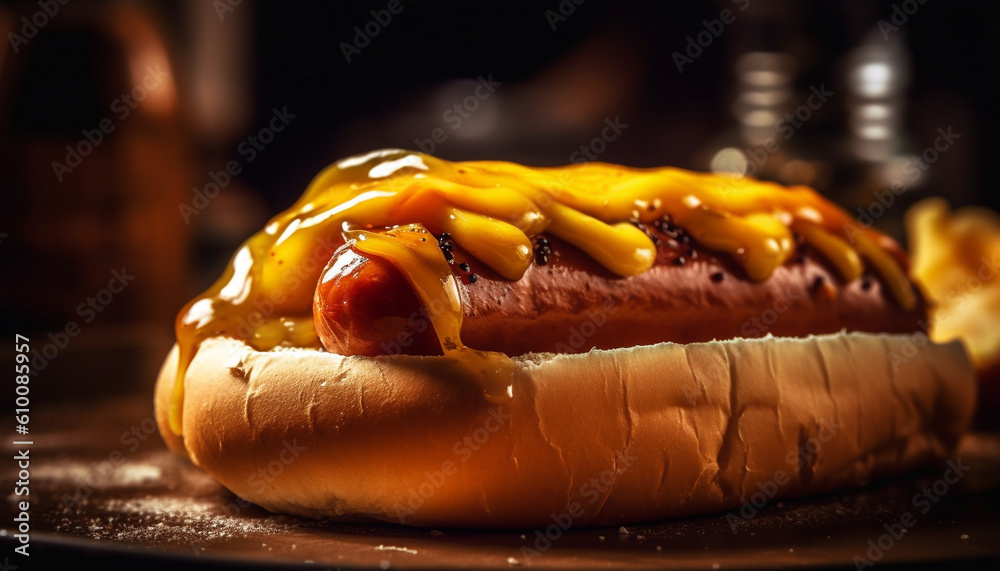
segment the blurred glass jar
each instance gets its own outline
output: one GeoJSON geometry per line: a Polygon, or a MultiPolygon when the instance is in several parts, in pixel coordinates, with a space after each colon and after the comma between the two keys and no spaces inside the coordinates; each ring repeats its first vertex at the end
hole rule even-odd
{"type": "Polygon", "coordinates": [[[189,294],[186,259],[187,233],[178,209],[190,187],[190,160],[174,74],[163,36],[153,16],[139,3],[107,2],[63,5],[57,14],[37,17],[35,4],[24,4],[25,13],[0,12],[0,32],[16,34],[16,44],[0,62],[0,185],[3,189],[0,229],[5,279],[0,282],[0,306],[6,316],[3,328],[9,332],[59,331],[72,321],[83,329],[148,322],[169,332],[175,312],[189,294]]]}

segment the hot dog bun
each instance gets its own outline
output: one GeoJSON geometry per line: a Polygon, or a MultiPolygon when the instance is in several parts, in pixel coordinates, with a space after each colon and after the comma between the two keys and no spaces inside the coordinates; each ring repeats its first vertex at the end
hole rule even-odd
{"type": "Polygon", "coordinates": [[[945,457],[971,420],[975,397],[974,375],[960,344],[930,344],[923,335],[839,333],[805,338],[742,339],[682,345],[669,343],[568,355],[532,354],[517,357],[512,399],[500,406],[483,400],[479,385],[461,380],[446,357],[377,357],[343,356],[314,349],[256,350],[236,339],[217,337],[205,340],[186,373],[182,437],[169,430],[168,410],[179,359],[176,348],[163,365],[156,389],[156,416],[168,446],[191,460],[239,496],[274,511],[307,516],[375,520],[416,525],[488,528],[542,526],[569,517],[573,525],[612,525],[734,508],[763,486],[786,498],[865,482],[876,476],[898,473],[932,459],[945,457]]]}

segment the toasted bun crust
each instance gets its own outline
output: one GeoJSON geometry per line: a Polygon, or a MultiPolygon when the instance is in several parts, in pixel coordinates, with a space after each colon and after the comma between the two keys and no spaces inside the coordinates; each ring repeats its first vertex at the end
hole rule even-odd
{"type": "Polygon", "coordinates": [[[512,401],[502,406],[486,402],[475,384],[456,379],[444,357],[347,357],[315,350],[285,349],[259,352],[236,340],[220,337],[204,343],[187,373],[182,439],[169,432],[165,407],[178,363],[176,348],[163,365],[156,393],[156,415],[164,438],[173,451],[186,456],[236,494],[273,511],[315,517],[386,521],[413,525],[491,528],[564,525],[613,525],[735,508],[756,493],[788,497],[864,483],[875,476],[897,473],[946,455],[972,419],[976,379],[960,344],[930,344],[923,335],[837,334],[803,338],[772,338],[689,344],[661,344],[570,355],[536,354],[519,357],[512,401]]]}

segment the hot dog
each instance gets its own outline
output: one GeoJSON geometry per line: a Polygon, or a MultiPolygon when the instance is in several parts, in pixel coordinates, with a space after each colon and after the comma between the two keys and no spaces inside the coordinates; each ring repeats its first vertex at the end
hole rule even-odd
{"type": "MultiPolygon", "coordinates": [[[[506,280],[470,256],[448,236],[437,241],[444,244],[463,302],[462,339],[471,347],[513,355],[535,352],[574,353],[668,342],[689,343],[770,335],[795,337],[844,331],[914,333],[927,314],[922,301],[906,310],[888,296],[881,278],[869,275],[845,284],[819,252],[802,242],[794,255],[763,282],[750,281],[738,265],[694,243],[681,231],[660,223],[648,230],[658,245],[657,261],[648,272],[623,278],[610,273],[571,245],[552,236],[540,235],[535,241],[536,260],[519,281],[506,280]]],[[[441,355],[441,350],[423,306],[402,274],[384,259],[369,257],[346,245],[333,256],[318,285],[314,306],[316,329],[326,350],[343,355],[441,355]]]]}
{"type": "Polygon", "coordinates": [[[921,331],[927,305],[907,275],[906,256],[894,241],[855,222],[812,190],[671,169],[633,169],[597,163],[542,169],[498,162],[451,163],[418,153],[391,150],[343,159],[319,175],[299,201],[242,246],[217,284],[183,308],[177,320],[178,344],[161,369],[155,397],[158,424],[167,443],[237,494],[274,511],[310,516],[427,525],[510,527],[543,525],[555,514],[568,514],[575,525],[609,525],[727,509],[782,471],[781,497],[855,485],[947,455],[972,418],[975,378],[960,344],[932,344],[921,331]],[[796,450],[824,434],[822,448],[789,463],[796,450]]]}

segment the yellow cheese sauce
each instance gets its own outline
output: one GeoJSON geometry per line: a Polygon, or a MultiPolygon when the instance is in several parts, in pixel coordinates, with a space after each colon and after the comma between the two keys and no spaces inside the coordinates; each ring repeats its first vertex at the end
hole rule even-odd
{"type": "Polygon", "coordinates": [[[900,252],[893,241],[872,230],[859,228],[850,216],[807,187],[787,187],[751,179],[733,180],[731,176],[696,173],[674,168],[637,169],[597,162],[539,169],[501,161],[448,162],[425,154],[400,150],[382,150],[338,161],[317,175],[300,199],[242,245],[217,283],[184,307],[175,322],[181,361],[170,405],[170,429],[180,435],[186,369],[203,340],[220,334],[238,338],[263,351],[280,345],[321,347],[313,325],[312,304],[316,283],[336,247],[348,241],[367,254],[382,257],[402,271],[428,311],[445,354],[483,382],[484,394],[493,401],[509,396],[513,366],[508,356],[465,348],[460,339],[462,308],[455,279],[431,232],[447,232],[467,252],[507,279],[518,280],[533,261],[531,237],[544,232],[570,242],[616,275],[629,276],[649,270],[656,258],[656,245],[633,222],[647,223],[668,216],[703,246],[733,256],[752,280],[763,281],[792,255],[795,248],[794,231],[828,258],[846,282],[859,278],[866,260],[882,277],[898,304],[909,310],[916,302],[909,280],[894,255],[900,252]]]}

